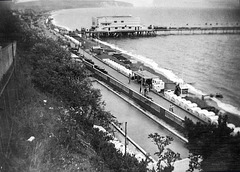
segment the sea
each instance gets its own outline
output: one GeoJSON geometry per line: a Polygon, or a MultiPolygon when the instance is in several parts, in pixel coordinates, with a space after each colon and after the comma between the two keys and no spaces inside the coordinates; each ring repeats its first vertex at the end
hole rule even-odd
{"type": "MultiPolygon", "coordinates": [[[[149,65],[158,72],[170,79],[177,82],[182,80],[188,84],[190,92],[199,96],[207,94],[214,94],[219,93],[223,95],[223,99],[212,98],[207,102],[218,107],[222,110],[231,114],[231,122],[240,127],[240,34],[207,34],[205,35],[165,35],[153,37],[123,38],[109,38],[100,41],[131,56],[137,60],[149,65]]],[[[52,15],[54,24],[72,30],[84,28],[90,28],[92,24],[92,17],[102,16],[123,15],[130,15],[140,17],[142,24],[146,26],[152,25],[157,26],[170,26],[174,27],[193,26],[240,26],[240,8],[171,8],[149,7],[139,7],[123,8],[109,7],[107,8],[89,8],[69,9],[52,12],[52,15]]]]}

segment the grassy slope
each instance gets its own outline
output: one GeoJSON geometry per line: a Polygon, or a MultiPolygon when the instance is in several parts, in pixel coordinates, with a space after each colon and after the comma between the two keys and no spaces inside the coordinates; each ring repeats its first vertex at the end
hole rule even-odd
{"type": "MultiPolygon", "coordinates": [[[[31,67],[21,62],[21,66],[18,77],[20,82],[19,86],[21,95],[21,98],[12,119],[14,126],[13,134],[11,139],[13,140],[11,148],[12,152],[12,160],[8,163],[12,164],[4,168],[8,171],[94,171],[99,171],[100,166],[94,162],[96,159],[100,159],[94,150],[90,147],[86,147],[75,153],[69,151],[58,143],[59,142],[58,131],[63,127],[61,119],[65,112],[63,103],[57,100],[50,95],[46,95],[35,89],[32,84],[30,78],[31,67]],[[26,140],[33,135],[36,139],[31,142],[26,140]]],[[[22,52],[18,52],[20,61],[28,54],[23,54],[22,52]]],[[[105,166],[103,171],[109,171],[105,166]]],[[[83,139],[83,142],[89,142],[83,139]]]]}
{"type": "MultiPolygon", "coordinates": [[[[94,90],[89,87],[90,83],[84,80],[85,76],[84,67],[77,66],[69,60],[69,52],[64,51],[60,46],[60,43],[47,38],[43,29],[39,28],[31,28],[27,26],[30,22],[28,18],[27,20],[16,25],[19,20],[12,20],[12,27],[17,26],[22,29],[13,32],[20,35],[18,42],[18,50],[17,54],[18,64],[17,70],[20,99],[11,119],[13,125],[11,136],[9,140],[0,140],[10,145],[10,151],[6,151],[11,155],[6,156],[0,152],[0,166],[2,171],[80,171],[89,172],[102,171],[106,172],[111,171],[145,171],[145,162],[140,164],[134,157],[128,155],[123,158],[123,155],[115,149],[113,145],[107,142],[108,139],[100,132],[98,132],[92,128],[93,124],[107,124],[109,114],[101,109],[101,101],[97,90],[94,90]],[[36,137],[32,142],[27,141],[30,136],[36,137]],[[82,107],[76,110],[79,106],[82,107]]],[[[10,16],[10,13],[5,14],[10,16]]]]}

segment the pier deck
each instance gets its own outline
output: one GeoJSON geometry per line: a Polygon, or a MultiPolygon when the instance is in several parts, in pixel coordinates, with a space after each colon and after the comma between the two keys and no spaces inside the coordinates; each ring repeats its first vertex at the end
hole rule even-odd
{"type": "Polygon", "coordinates": [[[102,37],[124,37],[122,36],[129,37],[142,37],[146,36],[144,37],[156,36],[156,31],[153,29],[148,29],[144,30],[137,30],[121,31],[110,31],[112,32],[103,31],[105,32],[101,31],[85,31],[85,35],[86,34],[90,37],[97,37],[95,38],[102,37]]]}
{"type": "Polygon", "coordinates": [[[240,26],[215,26],[211,27],[155,27],[154,29],[157,35],[174,35],[191,34],[191,35],[198,34],[240,34],[240,26]]]}
{"type": "Polygon", "coordinates": [[[210,34],[240,34],[240,26],[236,25],[237,26],[215,26],[189,27],[163,27],[153,26],[155,27],[143,30],[113,31],[110,32],[106,31],[98,31],[84,30],[78,32],[81,34],[83,34],[88,36],[89,37],[101,38],[104,37],[116,37],[114,38],[123,37],[150,37],[160,35],[189,35],[210,34]]]}

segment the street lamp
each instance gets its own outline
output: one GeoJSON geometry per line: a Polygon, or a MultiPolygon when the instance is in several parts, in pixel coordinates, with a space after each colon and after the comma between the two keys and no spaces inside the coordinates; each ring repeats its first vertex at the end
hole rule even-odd
{"type": "Polygon", "coordinates": [[[124,154],[126,157],[127,149],[127,122],[125,122],[125,154],[124,154]]]}

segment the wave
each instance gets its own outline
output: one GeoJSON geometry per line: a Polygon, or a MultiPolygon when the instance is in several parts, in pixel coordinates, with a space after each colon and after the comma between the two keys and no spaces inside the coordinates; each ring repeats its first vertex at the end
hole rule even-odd
{"type": "Polygon", "coordinates": [[[66,30],[71,31],[71,29],[66,26],[61,25],[57,23],[55,19],[56,15],[57,14],[52,14],[51,17],[53,18],[52,21],[51,21],[54,26],[58,26],[58,27],[66,29],[66,30]]]}
{"type": "MultiPolygon", "coordinates": [[[[150,67],[156,71],[156,72],[161,74],[170,80],[177,83],[181,83],[186,84],[189,89],[189,92],[197,96],[200,96],[208,94],[206,93],[205,93],[200,90],[199,90],[191,85],[184,82],[183,79],[179,78],[174,72],[168,69],[163,68],[159,67],[157,63],[153,60],[141,55],[135,54],[131,52],[124,50],[120,48],[115,45],[109,43],[96,39],[94,40],[96,41],[120,52],[124,54],[126,54],[139,61],[143,63],[147,66],[150,67]]],[[[215,98],[212,98],[213,101],[217,103],[218,107],[222,110],[230,113],[235,114],[240,116],[240,110],[232,105],[222,102],[219,100],[215,98]]]]}
{"type": "Polygon", "coordinates": [[[219,107],[223,110],[233,114],[239,115],[240,117],[240,110],[236,107],[232,105],[222,102],[216,98],[212,98],[212,100],[216,102],[219,107]]]}

